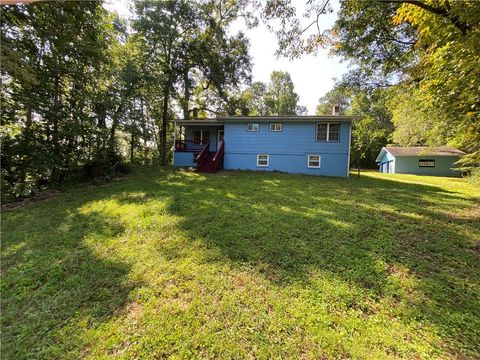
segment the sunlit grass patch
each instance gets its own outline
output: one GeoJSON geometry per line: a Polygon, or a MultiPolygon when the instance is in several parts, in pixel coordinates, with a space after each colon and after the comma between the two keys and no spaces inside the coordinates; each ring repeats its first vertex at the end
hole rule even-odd
{"type": "Polygon", "coordinates": [[[337,179],[275,173],[229,172],[207,175],[166,168],[138,169],[129,179],[106,186],[74,189],[47,201],[32,204],[2,214],[2,354],[4,358],[153,358],[157,357],[252,358],[440,358],[477,357],[480,338],[479,241],[480,237],[479,190],[461,179],[366,173],[359,178],[337,179]]]}

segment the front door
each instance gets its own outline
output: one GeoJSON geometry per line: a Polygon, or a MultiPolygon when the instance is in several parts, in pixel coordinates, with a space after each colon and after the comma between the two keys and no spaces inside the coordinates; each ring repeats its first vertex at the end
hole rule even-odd
{"type": "Polygon", "coordinates": [[[219,148],[220,142],[224,141],[224,130],[218,130],[217,139],[217,149],[219,148]]]}

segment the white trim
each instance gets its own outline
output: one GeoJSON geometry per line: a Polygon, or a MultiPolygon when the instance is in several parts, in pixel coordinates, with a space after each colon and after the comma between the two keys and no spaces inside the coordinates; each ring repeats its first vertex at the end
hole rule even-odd
{"type": "Polygon", "coordinates": [[[173,142],[172,155],[173,153],[172,160],[172,166],[176,165],[175,164],[175,154],[174,156],[175,151],[176,135],[177,129],[176,125],[176,121],[174,119],[173,136],[173,142]]]}
{"type": "Polygon", "coordinates": [[[341,142],[340,138],[341,126],[341,122],[337,121],[333,121],[329,122],[320,121],[316,123],[315,132],[315,140],[318,142],[341,142]],[[318,125],[320,124],[326,124],[327,126],[326,136],[326,140],[319,140],[318,137],[318,125]],[[331,124],[335,124],[339,126],[338,129],[338,140],[330,140],[330,126],[331,124]]]}
{"type": "Polygon", "coordinates": [[[217,132],[217,145],[216,149],[218,150],[219,144],[220,144],[219,137],[219,133],[222,132],[224,133],[224,129],[218,129],[217,132]]]}
{"type": "Polygon", "coordinates": [[[349,145],[348,149],[347,166],[347,177],[349,177],[350,164],[351,156],[351,137],[352,129],[352,125],[350,122],[349,131],[349,145]]]}
{"type": "Polygon", "coordinates": [[[380,152],[375,161],[378,162],[380,162],[382,159],[385,153],[389,153],[387,149],[385,148],[387,147],[382,147],[381,151],[380,152]]]}
{"type": "Polygon", "coordinates": [[[204,136],[204,132],[208,132],[209,133],[209,137],[208,139],[210,142],[211,138],[211,131],[209,130],[202,130],[204,129],[199,130],[193,129],[192,132],[192,140],[194,145],[206,145],[203,142],[204,136]],[[200,142],[199,144],[195,144],[195,140],[194,133],[197,131],[201,132],[200,133],[200,142]]]}
{"type": "Polygon", "coordinates": [[[257,154],[257,167],[268,167],[269,165],[269,154],[257,154]],[[267,161],[266,165],[263,165],[259,164],[259,157],[261,156],[266,156],[266,163],[267,161]]]}
{"type": "Polygon", "coordinates": [[[246,123],[246,131],[249,132],[259,132],[260,130],[260,124],[258,123],[252,122],[248,122],[250,123],[246,123]],[[257,130],[253,130],[253,125],[256,125],[257,126],[257,130]],[[252,130],[249,130],[249,125],[252,125],[252,130]]]}
{"type": "Polygon", "coordinates": [[[272,132],[282,132],[283,130],[283,123],[279,122],[273,122],[269,123],[269,131],[272,132]],[[279,130],[272,129],[272,125],[278,125],[280,126],[279,130]]]}
{"type": "Polygon", "coordinates": [[[308,154],[307,157],[307,167],[310,168],[321,168],[321,155],[317,154],[308,154]],[[314,156],[317,157],[318,157],[318,166],[311,166],[310,163],[310,158],[314,156]]]}

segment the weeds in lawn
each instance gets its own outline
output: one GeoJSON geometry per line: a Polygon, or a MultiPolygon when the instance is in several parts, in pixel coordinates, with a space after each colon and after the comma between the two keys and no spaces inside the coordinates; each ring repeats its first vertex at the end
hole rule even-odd
{"type": "Polygon", "coordinates": [[[130,180],[104,187],[70,191],[55,199],[3,214],[2,344],[4,356],[12,358],[33,357],[183,357],[200,357],[413,358],[479,356],[477,345],[480,341],[479,266],[480,213],[478,189],[461,180],[368,173],[359,179],[335,179],[273,173],[234,172],[205,175],[170,169],[137,170],[130,180]]]}

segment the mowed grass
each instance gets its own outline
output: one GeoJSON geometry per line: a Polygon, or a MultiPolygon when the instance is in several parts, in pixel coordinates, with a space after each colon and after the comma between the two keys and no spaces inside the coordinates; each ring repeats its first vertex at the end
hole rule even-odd
{"type": "Polygon", "coordinates": [[[2,213],[2,359],[77,358],[341,358],[377,359],[400,358],[479,358],[480,334],[480,190],[462,179],[364,173],[361,178],[339,179],[276,173],[228,172],[206,175],[167,168],[140,169],[125,179],[102,186],[91,186],[69,190],[54,198],[2,213]]]}

